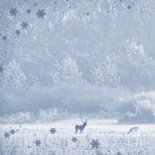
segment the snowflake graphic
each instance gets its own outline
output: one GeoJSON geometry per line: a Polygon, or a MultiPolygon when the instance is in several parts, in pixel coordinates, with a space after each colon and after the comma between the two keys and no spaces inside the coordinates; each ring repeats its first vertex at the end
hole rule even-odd
{"type": "Polygon", "coordinates": [[[30,9],[26,9],[28,10],[26,11],[28,14],[32,12],[31,11],[30,9]]]}
{"type": "Polygon", "coordinates": [[[9,138],[10,136],[9,132],[5,132],[4,136],[5,138],[9,138]]]}
{"type": "Polygon", "coordinates": [[[41,141],[40,140],[36,140],[35,142],[36,146],[40,146],[41,145],[41,141]]]}
{"type": "Polygon", "coordinates": [[[51,134],[55,134],[56,133],[56,129],[55,128],[51,128],[50,131],[51,134]]]}
{"type": "Polygon", "coordinates": [[[117,155],[122,155],[122,153],[121,152],[117,152],[117,155]]]}
{"type": "Polygon", "coordinates": [[[10,11],[10,15],[12,16],[16,16],[16,15],[18,12],[16,8],[11,8],[10,11]]]}
{"type": "Polygon", "coordinates": [[[7,38],[6,36],[2,36],[2,40],[6,42],[7,38]]]}
{"type": "Polygon", "coordinates": [[[72,142],[76,143],[78,139],[76,137],[72,137],[72,142]]]}
{"type": "Polygon", "coordinates": [[[85,14],[88,16],[91,14],[88,12],[85,14]]]}
{"type": "Polygon", "coordinates": [[[20,33],[21,33],[20,30],[16,30],[15,32],[18,37],[19,37],[20,33]]]}
{"type": "Polygon", "coordinates": [[[0,67],[0,73],[2,73],[4,69],[2,65],[0,67]]]}
{"type": "Polygon", "coordinates": [[[10,134],[15,134],[16,130],[15,132],[15,129],[11,129],[10,132],[10,134]]]}
{"type": "Polygon", "coordinates": [[[99,144],[98,140],[93,139],[91,143],[90,143],[93,149],[97,149],[99,147],[100,143],[99,144]]]}
{"type": "Polygon", "coordinates": [[[47,14],[43,11],[45,10],[41,10],[39,8],[36,14],[38,18],[45,18],[43,17],[47,14]]]}
{"type": "Polygon", "coordinates": [[[23,21],[21,24],[22,29],[27,29],[29,25],[28,23],[23,21]]]}

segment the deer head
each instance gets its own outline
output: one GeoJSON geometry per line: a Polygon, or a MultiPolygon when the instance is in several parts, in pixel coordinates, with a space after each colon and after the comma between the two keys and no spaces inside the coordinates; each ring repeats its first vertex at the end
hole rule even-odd
{"type": "Polygon", "coordinates": [[[87,124],[87,120],[86,118],[84,122],[83,118],[81,118],[82,123],[86,126],[87,124]]]}

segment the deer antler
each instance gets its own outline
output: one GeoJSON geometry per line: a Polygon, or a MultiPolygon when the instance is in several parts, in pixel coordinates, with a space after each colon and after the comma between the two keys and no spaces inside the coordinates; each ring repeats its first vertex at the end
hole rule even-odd
{"type": "Polygon", "coordinates": [[[84,124],[83,118],[81,116],[81,120],[84,124]]]}
{"type": "Polygon", "coordinates": [[[87,122],[87,120],[86,118],[84,122],[83,118],[81,118],[81,120],[83,123],[87,122]]]}

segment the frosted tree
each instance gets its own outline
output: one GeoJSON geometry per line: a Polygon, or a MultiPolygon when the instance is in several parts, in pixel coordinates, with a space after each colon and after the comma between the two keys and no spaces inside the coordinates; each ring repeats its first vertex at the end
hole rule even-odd
{"type": "Polygon", "coordinates": [[[140,90],[145,83],[145,88],[149,88],[154,87],[154,83],[150,82],[153,81],[155,74],[154,70],[152,69],[155,64],[155,61],[153,56],[149,54],[148,50],[147,50],[143,44],[137,41],[133,40],[132,41],[126,40],[125,45],[126,52],[124,52],[123,58],[121,62],[121,68],[122,72],[121,75],[121,79],[123,79],[122,83],[131,88],[135,89],[140,88],[140,90]]]}
{"type": "Polygon", "coordinates": [[[109,85],[107,86],[112,86],[114,87],[119,85],[120,79],[118,73],[117,65],[113,63],[110,59],[106,59],[108,60],[102,63],[97,64],[97,66],[92,70],[94,79],[94,82],[98,85],[104,86],[109,85]]]}
{"type": "Polygon", "coordinates": [[[77,61],[73,59],[69,56],[67,57],[66,57],[61,61],[63,62],[56,62],[58,63],[54,64],[54,67],[51,73],[53,83],[57,84],[60,83],[72,84],[83,83],[84,81],[82,75],[82,73],[80,71],[76,62],[77,61]]]}
{"type": "Polygon", "coordinates": [[[146,62],[148,57],[146,52],[144,50],[144,46],[141,44],[139,44],[135,41],[129,42],[131,41],[127,40],[126,43],[125,47],[126,45],[127,56],[126,54],[127,58],[126,56],[128,62],[133,65],[140,65],[146,62]]]}
{"type": "Polygon", "coordinates": [[[4,82],[7,87],[9,87],[9,91],[11,88],[15,88],[14,89],[23,87],[26,81],[26,77],[24,73],[22,71],[19,64],[17,63],[16,62],[14,58],[12,61],[8,63],[9,64],[5,66],[3,73],[4,82]]]}

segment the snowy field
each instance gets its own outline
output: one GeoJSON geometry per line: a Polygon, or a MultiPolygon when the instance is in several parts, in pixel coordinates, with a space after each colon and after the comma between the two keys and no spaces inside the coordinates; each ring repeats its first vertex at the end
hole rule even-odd
{"type": "Polygon", "coordinates": [[[47,124],[40,123],[32,124],[0,125],[0,155],[155,155],[155,125],[119,125],[114,121],[92,120],[88,120],[88,124],[85,129],[83,134],[74,134],[74,125],[79,124],[77,119],[71,119],[73,120],[59,121],[47,124]],[[139,127],[139,130],[128,133],[131,127],[139,127]]]}

